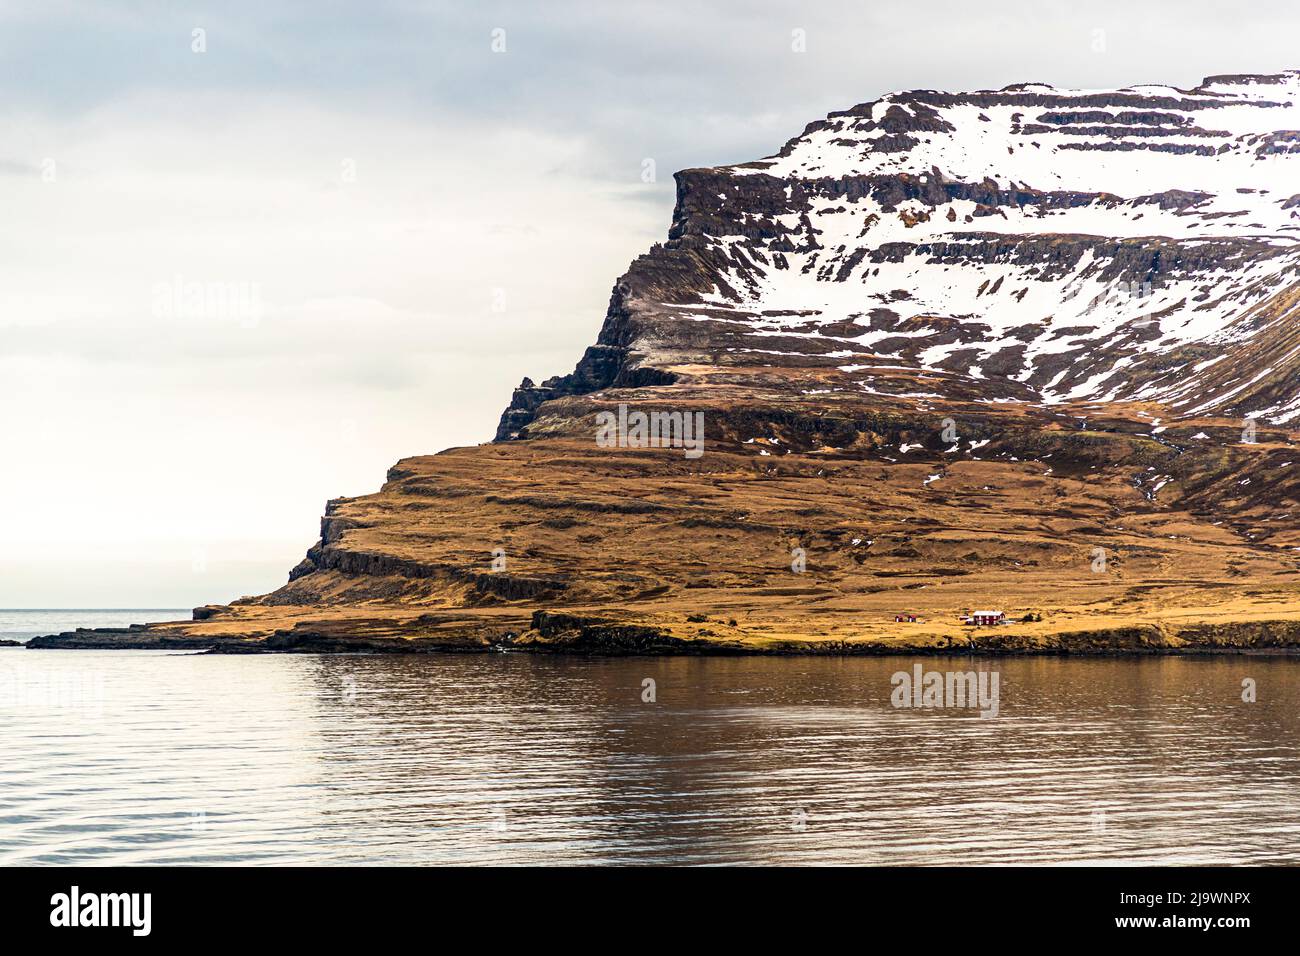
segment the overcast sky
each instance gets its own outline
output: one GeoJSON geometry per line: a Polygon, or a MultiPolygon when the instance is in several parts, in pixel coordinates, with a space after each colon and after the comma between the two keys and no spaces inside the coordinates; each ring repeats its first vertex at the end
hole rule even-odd
{"type": "Polygon", "coordinates": [[[518,379],[566,372],[597,333],[612,284],[633,257],[668,231],[675,169],[767,156],[810,121],[892,90],[994,88],[1024,80],[1091,88],[1162,82],[1189,87],[1208,74],[1295,69],[1299,16],[1293,3],[877,2],[399,2],[0,2],[0,543],[0,607],[185,607],[274,589],[315,539],[325,499],[374,491],[397,458],[488,440],[518,379]]]}

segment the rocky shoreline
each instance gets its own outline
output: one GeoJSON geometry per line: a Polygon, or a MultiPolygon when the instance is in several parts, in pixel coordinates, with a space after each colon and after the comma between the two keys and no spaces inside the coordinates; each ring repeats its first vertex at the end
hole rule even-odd
{"type": "Polygon", "coordinates": [[[877,656],[900,655],[1009,657],[1014,656],[1243,655],[1300,655],[1300,620],[1282,619],[1184,627],[1176,630],[1154,625],[1027,634],[1019,625],[978,629],[956,637],[950,632],[918,631],[900,639],[783,639],[763,641],[706,636],[681,637],[666,628],[621,622],[608,618],[536,611],[527,632],[489,636],[481,633],[440,638],[367,635],[335,627],[297,627],[262,637],[190,634],[169,625],[136,625],[126,628],[83,629],[33,638],[25,647],[37,650],[179,650],[217,654],[309,653],[314,654],[396,653],[401,654],[514,652],[599,657],[634,656],[877,656]]]}

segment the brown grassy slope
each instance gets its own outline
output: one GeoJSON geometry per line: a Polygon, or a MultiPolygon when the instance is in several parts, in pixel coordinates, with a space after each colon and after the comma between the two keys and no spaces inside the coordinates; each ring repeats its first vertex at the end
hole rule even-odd
{"type": "Polygon", "coordinates": [[[269,647],[335,649],[414,641],[416,646],[480,648],[504,640],[536,648],[561,646],[610,651],[947,649],[1068,650],[1300,645],[1300,546],[1289,514],[1296,501],[1285,460],[1300,458],[1284,435],[1244,446],[1233,422],[1187,422],[1157,438],[1134,432],[1135,409],[1073,410],[1064,419],[1101,415],[1083,429],[1011,409],[970,412],[962,426],[991,434],[988,446],[946,454],[914,407],[892,425],[877,405],[848,447],[825,445],[825,419],[844,410],[805,410],[784,422],[752,394],[711,418],[712,439],[696,461],[676,449],[602,449],[591,438],[589,412],[602,398],[589,396],[542,424],[553,437],[460,449],[401,461],[378,494],[331,502],[320,543],[290,583],[273,593],[215,610],[208,620],[154,630],[183,641],[269,640],[269,647]],[[959,624],[959,614],[978,606],[1043,620],[976,632],[959,624]],[[894,624],[898,611],[922,614],[923,624],[894,624]],[[796,547],[805,554],[806,571],[792,570],[796,547]],[[505,570],[493,570],[496,549],[504,554],[505,570]],[[907,438],[927,443],[901,453],[907,438]]]}

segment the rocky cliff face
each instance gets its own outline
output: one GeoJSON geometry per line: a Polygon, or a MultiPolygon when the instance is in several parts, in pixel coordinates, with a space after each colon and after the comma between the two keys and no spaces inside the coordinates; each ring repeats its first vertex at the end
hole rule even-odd
{"type": "Polygon", "coordinates": [[[130,639],[235,650],[484,649],[496,646],[612,653],[1177,650],[1300,647],[1300,449],[1293,426],[1299,411],[1300,74],[1211,78],[1192,91],[1158,87],[1082,92],[1030,85],[978,93],[902,92],[818,120],[764,161],[677,174],[677,205],[666,240],[637,259],[615,285],[603,327],[572,373],[518,387],[493,444],[400,461],[378,494],[330,502],[317,542],[278,592],[196,612],[196,622],[152,627],[130,639]],[[992,632],[961,627],[958,615],[975,607],[1003,609],[1022,623],[992,632]],[[699,454],[670,439],[698,420],[699,454]],[[657,416],[663,432],[636,431],[635,415],[657,416]],[[923,624],[894,622],[897,611],[921,614],[923,624]]]}
{"type": "Polygon", "coordinates": [[[497,438],[521,437],[544,400],[622,385],[652,384],[690,374],[689,367],[823,369],[835,389],[867,395],[906,389],[925,372],[938,398],[978,393],[989,401],[1018,401],[1050,406],[1071,402],[1158,401],[1177,414],[1216,413],[1286,424],[1300,414],[1295,311],[1300,257],[1300,74],[1210,78],[1194,90],[1153,87],[1085,93],[1035,85],[964,94],[918,91],[894,94],[815,121],[771,158],[737,166],[679,172],[677,205],[667,242],[636,261],[618,283],[601,336],[572,375],[517,391],[497,438]]]}

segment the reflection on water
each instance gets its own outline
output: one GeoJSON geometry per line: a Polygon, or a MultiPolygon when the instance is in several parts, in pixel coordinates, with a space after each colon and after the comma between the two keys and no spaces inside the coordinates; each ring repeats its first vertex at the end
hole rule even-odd
{"type": "MultiPolygon", "coordinates": [[[[969,709],[898,709],[890,705],[891,674],[913,667],[911,659],[572,659],[526,656],[226,656],[0,649],[0,863],[727,863],[1300,862],[1300,660],[1252,657],[1093,660],[1021,659],[979,663],[1000,673],[999,716],[986,719],[969,709]],[[1257,702],[1242,702],[1242,678],[1255,680],[1257,702]],[[655,702],[643,702],[645,678],[655,681],[655,702]]],[[[926,660],[926,668],[967,669],[969,660],[926,660]]]]}

